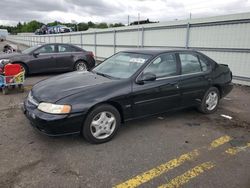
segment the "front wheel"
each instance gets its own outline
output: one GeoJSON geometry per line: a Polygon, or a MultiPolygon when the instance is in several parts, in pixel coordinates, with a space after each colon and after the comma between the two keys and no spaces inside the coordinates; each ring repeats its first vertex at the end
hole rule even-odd
{"type": "Polygon", "coordinates": [[[16,63],[14,64],[19,64],[21,67],[21,69],[24,73],[26,77],[28,74],[28,68],[26,67],[27,66],[21,63],[16,63]]]}
{"type": "Polygon", "coordinates": [[[98,144],[106,142],[112,139],[115,135],[120,127],[121,121],[120,115],[117,109],[110,105],[100,105],[92,110],[88,115],[87,117],[82,131],[84,136],[86,140],[92,143],[98,144]]]}
{"type": "Polygon", "coordinates": [[[77,71],[87,71],[88,69],[87,70],[87,66],[86,62],[82,61],[78,61],[75,63],[74,70],[77,71]]]}
{"type": "Polygon", "coordinates": [[[200,112],[207,114],[213,113],[217,110],[219,102],[220,97],[220,93],[218,89],[216,87],[212,87],[210,88],[209,88],[207,92],[206,92],[198,109],[199,109],[200,112]]]}

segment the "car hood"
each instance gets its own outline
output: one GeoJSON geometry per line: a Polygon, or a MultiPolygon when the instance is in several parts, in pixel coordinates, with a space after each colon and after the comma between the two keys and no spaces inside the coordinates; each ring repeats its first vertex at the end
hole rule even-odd
{"type": "Polygon", "coordinates": [[[12,60],[20,57],[26,56],[26,54],[18,53],[11,53],[7,54],[0,54],[0,60],[3,59],[8,59],[12,60]]]}
{"type": "Polygon", "coordinates": [[[56,103],[57,101],[69,96],[74,95],[92,88],[97,87],[100,85],[107,84],[114,81],[114,80],[89,72],[74,72],[70,73],[64,74],[47,79],[36,84],[32,89],[32,94],[35,99],[39,102],[45,102],[56,103]]]}

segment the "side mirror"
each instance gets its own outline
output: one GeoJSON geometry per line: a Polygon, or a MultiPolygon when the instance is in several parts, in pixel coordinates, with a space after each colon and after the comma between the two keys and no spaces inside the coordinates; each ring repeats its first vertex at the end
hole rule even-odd
{"type": "Polygon", "coordinates": [[[34,52],[33,55],[35,57],[37,57],[39,54],[39,52],[34,52]]]}
{"type": "Polygon", "coordinates": [[[156,75],[150,72],[148,72],[143,74],[137,79],[136,83],[141,84],[142,84],[146,81],[155,81],[156,79],[156,75]]]}

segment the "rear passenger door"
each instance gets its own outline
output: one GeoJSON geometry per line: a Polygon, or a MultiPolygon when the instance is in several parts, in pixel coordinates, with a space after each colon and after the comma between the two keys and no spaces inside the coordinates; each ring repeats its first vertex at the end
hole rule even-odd
{"type": "Polygon", "coordinates": [[[56,64],[57,70],[62,70],[60,71],[67,70],[72,70],[74,66],[74,54],[76,51],[76,49],[71,46],[70,46],[66,44],[57,44],[58,52],[56,56],[56,64]]]}
{"type": "Polygon", "coordinates": [[[181,75],[179,81],[179,86],[181,94],[181,105],[184,106],[192,106],[197,104],[200,103],[206,91],[210,86],[211,82],[210,73],[210,67],[208,62],[198,54],[189,52],[180,52],[182,53],[178,53],[178,59],[180,64],[181,70],[181,75]]]}

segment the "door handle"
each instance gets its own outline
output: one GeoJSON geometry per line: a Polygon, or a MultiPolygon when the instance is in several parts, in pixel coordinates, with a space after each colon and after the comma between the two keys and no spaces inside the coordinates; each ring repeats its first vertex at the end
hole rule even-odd
{"type": "Polygon", "coordinates": [[[179,87],[178,82],[173,82],[171,83],[170,84],[170,85],[176,87],[178,90],[179,87]]]}

